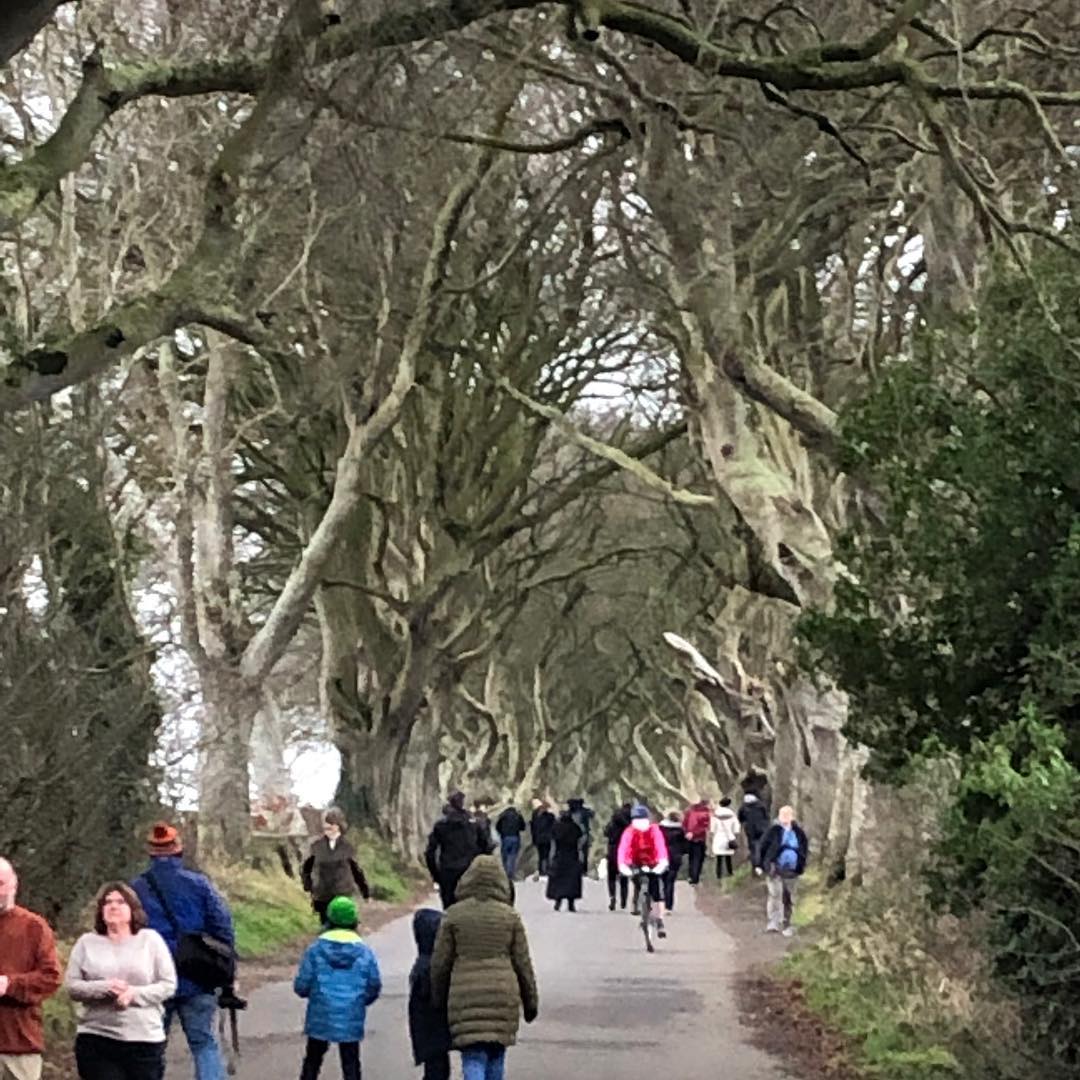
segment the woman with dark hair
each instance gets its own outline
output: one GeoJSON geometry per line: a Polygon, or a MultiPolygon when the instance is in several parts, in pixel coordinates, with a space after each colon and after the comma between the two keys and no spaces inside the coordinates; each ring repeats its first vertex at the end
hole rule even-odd
{"type": "Polygon", "coordinates": [[[353,896],[357,888],[364,900],[370,899],[370,892],[366,878],[357,861],[354,849],[344,835],[347,829],[347,822],[340,810],[330,809],[324,816],[324,835],[313,843],[310,854],[303,864],[301,870],[303,889],[312,895],[312,908],[324,924],[328,905],[336,896],[353,896]]]}
{"type": "Polygon", "coordinates": [[[79,1008],[75,1055],[80,1080],[160,1080],[164,1070],[164,1003],[176,993],[177,977],[171,953],[160,935],[147,927],[146,914],[136,894],[125,882],[109,882],[99,892],[95,903],[94,932],[81,935],[70,954],[64,985],[79,1008]]]}

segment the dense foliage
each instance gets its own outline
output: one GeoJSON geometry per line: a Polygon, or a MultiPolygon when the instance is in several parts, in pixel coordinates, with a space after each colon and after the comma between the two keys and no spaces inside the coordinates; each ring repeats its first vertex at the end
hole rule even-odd
{"type": "Polygon", "coordinates": [[[1032,275],[998,271],[983,296],[978,324],[923,334],[913,360],[897,364],[876,393],[848,418],[848,467],[869,476],[883,496],[883,529],[848,535],[842,548],[847,570],[833,613],[810,616],[802,624],[807,657],[851,694],[849,733],[872,748],[871,770],[883,779],[902,780],[927,756],[949,755],[960,763],[960,788],[931,861],[934,892],[955,911],[980,910],[988,915],[995,969],[1026,1007],[1034,1049],[1073,1069],[1080,1061],[1080,1027],[1074,1003],[1080,980],[1080,638],[1080,367],[1074,342],[1080,338],[1076,262],[1057,254],[1035,263],[1032,275]]]}

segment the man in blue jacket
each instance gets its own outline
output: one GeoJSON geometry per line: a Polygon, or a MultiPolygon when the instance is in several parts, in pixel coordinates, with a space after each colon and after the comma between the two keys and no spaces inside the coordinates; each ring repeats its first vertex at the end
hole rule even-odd
{"type": "MultiPolygon", "coordinates": [[[[146,912],[149,926],[163,937],[175,958],[181,933],[205,933],[233,948],[235,943],[232,919],[227,904],[204,875],[184,868],[182,864],[182,845],[178,830],[160,821],[153,826],[148,841],[150,868],[131,884],[146,912]]],[[[215,1033],[215,1021],[218,1005],[214,991],[180,976],[175,997],[167,1003],[164,1020],[167,1034],[174,1017],[178,1016],[194,1061],[195,1080],[224,1080],[225,1072],[215,1033]]]]}

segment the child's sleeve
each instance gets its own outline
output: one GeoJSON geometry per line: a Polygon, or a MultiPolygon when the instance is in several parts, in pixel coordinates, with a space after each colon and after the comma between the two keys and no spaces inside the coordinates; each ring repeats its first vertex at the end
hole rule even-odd
{"type": "Polygon", "coordinates": [[[371,1006],[379,997],[382,990],[382,981],[377,959],[373,951],[369,949],[367,961],[367,978],[365,1000],[365,1005],[371,1006]]]}
{"type": "Polygon", "coordinates": [[[309,946],[302,958],[301,963],[293,984],[294,992],[303,999],[309,997],[312,991],[314,983],[315,969],[313,953],[314,946],[309,946]]]}

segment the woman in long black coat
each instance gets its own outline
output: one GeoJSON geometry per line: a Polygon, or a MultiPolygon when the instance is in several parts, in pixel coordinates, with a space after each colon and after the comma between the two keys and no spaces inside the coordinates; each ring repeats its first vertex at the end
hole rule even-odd
{"type": "Polygon", "coordinates": [[[547,898],[554,901],[555,911],[560,910],[563,900],[567,901],[569,911],[575,911],[575,901],[582,897],[582,868],[580,850],[583,831],[573,820],[569,811],[563,811],[554,828],[552,837],[553,855],[546,892],[547,898]]]}

